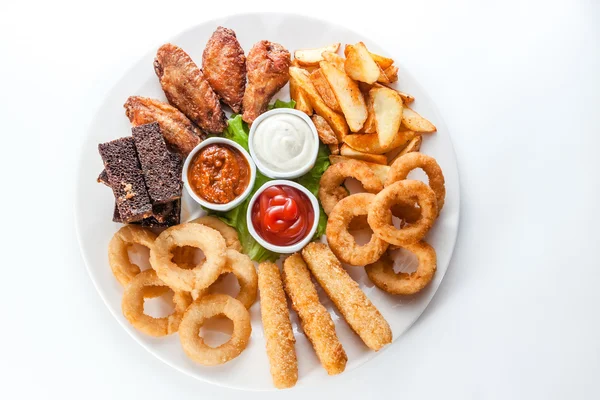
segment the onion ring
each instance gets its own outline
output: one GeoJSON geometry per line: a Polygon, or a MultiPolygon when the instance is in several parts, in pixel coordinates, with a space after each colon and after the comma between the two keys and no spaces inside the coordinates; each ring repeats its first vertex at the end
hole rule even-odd
{"type": "Polygon", "coordinates": [[[355,160],[347,160],[330,166],[323,174],[320,180],[319,199],[323,207],[324,212],[328,215],[337,203],[342,199],[348,196],[347,190],[341,186],[345,180],[350,177],[359,180],[362,184],[365,191],[371,193],[377,193],[384,188],[381,181],[375,174],[365,163],[355,160]]]}
{"type": "MultiPolygon", "coordinates": [[[[348,227],[354,217],[368,215],[368,208],[376,196],[370,193],[359,193],[347,197],[339,201],[332,210],[329,216],[326,229],[326,234],[329,245],[331,249],[338,259],[350,265],[357,266],[363,266],[377,261],[386,251],[389,245],[377,236],[373,234],[369,242],[365,245],[359,246],[349,232],[348,227]]],[[[391,225],[391,213],[388,221],[391,225]]]]}
{"type": "Polygon", "coordinates": [[[140,273],[140,267],[131,262],[128,253],[129,247],[135,243],[142,245],[150,249],[153,245],[157,236],[151,230],[134,225],[125,225],[114,234],[109,244],[108,251],[109,264],[114,275],[121,285],[126,286],[130,283],[133,278],[140,273]]]}
{"type": "Polygon", "coordinates": [[[402,246],[420,241],[427,233],[432,226],[437,216],[437,206],[435,194],[431,188],[423,182],[414,180],[401,180],[390,185],[377,194],[371,204],[368,214],[368,222],[374,232],[378,237],[387,242],[394,245],[402,246]],[[414,199],[420,208],[421,213],[420,217],[415,223],[405,226],[400,229],[395,228],[391,222],[391,208],[394,204],[403,203],[408,203],[414,199]]]}
{"type": "Polygon", "coordinates": [[[436,195],[438,209],[438,213],[443,208],[446,193],[445,186],[445,181],[442,170],[437,162],[433,157],[417,152],[411,152],[399,157],[391,166],[385,184],[386,187],[395,182],[406,179],[409,173],[415,169],[420,168],[427,174],[429,181],[429,185],[436,195]]]}
{"type": "Polygon", "coordinates": [[[179,292],[175,292],[173,299],[175,306],[175,310],[171,315],[161,318],[155,318],[148,315],[144,314],[144,298],[148,298],[157,297],[165,293],[168,288],[165,283],[160,280],[154,270],[146,270],[135,276],[131,282],[126,288],[122,300],[122,312],[126,319],[137,329],[146,334],[157,337],[169,335],[177,331],[184,312],[192,300],[189,293],[179,292]]]}
{"type": "MultiPolygon", "coordinates": [[[[236,277],[239,283],[240,289],[238,294],[235,298],[238,300],[248,309],[253,305],[256,300],[258,288],[258,277],[255,266],[249,256],[232,249],[227,249],[226,252],[227,260],[225,266],[220,274],[233,273],[236,277]]],[[[209,288],[203,290],[199,293],[197,298],[201,298],[209,288]]]]}
{"type": "Polygon", "coordinates": [[[249,312],[241,302],[229,296],[221,294],[209,294],[193,302],[185,312],[179,327],[179,336],[184,352],[194,361],[204,365],[217,365],[225,363],[237,357],[247,346],[252,331],[249,312]],[[234,326],[231,338],[225,343],[215,348],[208,346],[199,335],[200,330],[206,320],[219,315],[223,315],[232,321],[234,326]]]}
{"type": "MultiPolygon", "coordinates": [[[[203,216],[188,222],[191,223],[196,223],[204,225],[217,231],[222,235],[226,243],[226,247],[242,253],[242,246],[237,231],[232,227],[228,225],[216,217],[210,216],[203,216]]],[[[187,246],[173,250],[174,256],[173,261],[182,268],[187,269],[192,269],[194,266],[193,259],[195,255],[195,248],[187,246]]]]}
{"type": "Polygon", "coordinates": [[[431,282],[436,270],[436,253],[434,249],[424,241],[401,247],[416,255],[418,260],[418,269],[413,273],[395,273],[393,268],[394,264],[387,253],[381,259],[374,263],[366,266],[365,270],[370,280],[380,289],[388,293],[398,295],[411,295],[419,292],[431,282]]]}
{"type": "Polygon", "coordinates": [[[242,253],[242,246],[236,229],[228,225],[217,217],[209,216],[204,216],[193,220],[189,223],[196,223],[204,225],[217,231],[222,235],[226,243],[226,247],[237,251],[242,253]]]}
{"type": "Polygon", "coordinates": [[[215,230],[200,224],[194,224],[186,223],[169,228],[161,233],[157,238],[150,252],[150,263],[160,279],[173,289],[177,291],[187,291],[195,295],[215,282],[220,275],[226,262],[225,241],[221,235],[215,230]],[[202,249],[206,257],[205,261],[191,269],[184,269],[173,263],[173,248],[184,246],[190,246],[202,249]]]}

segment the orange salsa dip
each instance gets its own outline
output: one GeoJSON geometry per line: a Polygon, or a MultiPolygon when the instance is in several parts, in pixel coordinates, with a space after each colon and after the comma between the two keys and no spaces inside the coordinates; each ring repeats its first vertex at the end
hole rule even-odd
{"type": "Polygon", "coordinates": [[[250,178],[250,168],[247,160],[240,151],[231,146],[223,144],[212,144],[203,148],[195,155],[190,164],[188,172],[188,181],[192,189],[198,196],[211,203],[218,204],[225,204],[230,202],[242,194],[248,186],[250,178]]]}

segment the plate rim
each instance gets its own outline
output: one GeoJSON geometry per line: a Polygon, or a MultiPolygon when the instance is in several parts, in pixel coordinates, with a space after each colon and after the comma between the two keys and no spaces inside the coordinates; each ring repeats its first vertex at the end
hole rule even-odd
{"type": "MultiPolygon", "coordinates": [[[[429,105],[441,119],[435,123],[446,132],[449,144],[449,149],[455,161],[454,165],[457,187],[456,210],[456,225],[451,243],[451,249],[448,255],[448,263],[441,275],[439,284],[420,312],[408,323],[406,329],[401,333],[387,346],[376,352],[370,352],[351,370],[355,370],[374,359],[378,355],[389,349],[394,343],[406,334],[421,317],[435,297],[453,260],[460,227],[461,205],[461,187],[458,160],[451,134],[438,107],[418,80],[417,81],[409,70],[404,69],[403,74],[407,76],[419,90],[429,105]]],[[[136,338],[133,328],[120,318],[116,311],[112,309],[108,300],[100,287],[91,270],[91,263],[88,259],[82,240],[79,212],[82,205],[80,195],[76,194],[75,205],[73,211],[77,243],[88,275],[97,293],[112,316],[134,341],[154,357],[170,367],[196,380],[220,387],[239,391],[260,392],[278,391],[275,387],[265,389],[253,388],[243,388],[236,386],[230,386],[215,380],[193,374],[185,369],[167,360],[144,343],[136,338]]],[[[269,15],[281,18],[304,18],[340,29],[351,31],[362,37],[368,38],[368,35],[356,31],[350,27],[322,18],[300,13],[266,11],[262,12],[225,13],[216,17],[198,22],[183,29],[171,36],[166,40],[171,41],[177,36],[183,35],[205,24],[216,24],[225,19],[233,17],[253,17],[269,15]]],[[[135,63],[124,70],[116,82],[109,87],[104,97],[105,99],[118,86],[121,79],[137,68],[153,50],[148,50],[141,55],[135,63]]],[[[77,167],[84,162],[86,142],[84,139],[79,147],[80,154],[77,160],[77,167]]],[[[86,127],[86,134],[90,131],[101,105],[95,111],[86,127]]],[[[76,179],[76,188],[80,187],[79,183],[85,178],[82,170],[78,168],[76,179]]],[[[294,388],[305,388],[311,385],[303,384],[300,378],[294,388]]],[[[313,382],[321,383],[325,380],[323,376],[313,377],[313,382]]],[[[333,378],[327,381],[334,382],[333,378]]],[[[339,374],[338,378],[345,375],[339,374]]]]}

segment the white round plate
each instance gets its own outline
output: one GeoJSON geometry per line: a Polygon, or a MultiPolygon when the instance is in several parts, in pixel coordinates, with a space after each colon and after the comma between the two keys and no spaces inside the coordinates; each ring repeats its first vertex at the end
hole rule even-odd
{"type": "MultiPolygon", "coordinates": [[[[207,367],[196,364],[184,355],[177,334],[162,338],[153,338],[137,331],[124,318],[121,311],[121,300],[123,289],[112,275],[107,258],[108,242],[121,225],[111,222],[114,202],[112,191],[95,181],[104,166],[96,148],[98,144],[132,134],[122,106],[130,95],[140,95],[166,100],[152,66],[156,49],[151,49],[110,91],[91,126],[82,150],[77,187],[77,202],[76,215],[78,236],[83,256],[90,275],[99,293],[116,319],[135,340],[159,359],[178,370],[201,380],[223,386],[248,390],[273,390],[265,346],[258,301],[251,309],[253,331],[249,346],[239,357],[221,366],[207,367]]],[[[444,171],[447,192],[445,205],[435,226],[426,239],[436,249],[438,260],[437,273],[429,286],[417,295],[408,297],[391,296],[378,289],[367,279],[363,268],[351,267],[346,268],[390,324],[396,341],[415,321],[427,306],[437,289],[449,265],[457,234],[459,215],[459,182],[456,160],[449,133],[433,103],[402,66],[402,56],[391,49],[380,49],[376,43],[346,28],[308,17],[269,13],[237,15],[203,23],[174,37],[165,39],[183,48],[200,65],[203,49],[212,32],[220,25],[234,29],[242,46],[247,53],[253,44],[264,39],[280,43],[292,52],[296,49],[318,47],[335,42],[349,45],[362,40],[372,51],[394,58],[399,68],[399,89],[415,96],[414,109],[433,122],[438,128],[437,133],[425,135],[421,151],[436,158],[444,171]]],[[[356,368],[378,354],[368,349],[351,330],[329,300],[323,295],[322,300],[334,319],[338,336],[348,355],[347,371],[356,368]]],[[[298,386],[313,385],[327,375],[319,363],[310,344],[301,331],[296,314],[292,312],[299,368],[298,386]]],[[[182,221],[186,221],[203,213],[188,196],[184,201],[182,221]]],[[[289,99],[289,92],[286,86],[277,97],[285,100],[289,99]]],[[[341,375],[326,379],[343,379],[341,375]]]]}

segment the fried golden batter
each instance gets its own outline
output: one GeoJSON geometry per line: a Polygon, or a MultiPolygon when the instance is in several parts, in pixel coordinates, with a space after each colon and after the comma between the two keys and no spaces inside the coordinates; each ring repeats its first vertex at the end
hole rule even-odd
{"type": "Polygon", "coordinates": [[[169,102],[180,110],[189,118],[208,133],[217,134],[222,133],[226,126],[225,117],[217,96],[204,76],[202,72],[185,51],[173,44],[165,44],[158,49],[154,64],[154,69],[169,102]]]}
{"type": "Polygon", "coordinates": [[[205,134],[187,118],[184,114],[174,107],[166,103],[154,99],[137,96],[130,96],[124,106],[127,116],[133,125],[137,126],[153,122],[157,122],[166,141],[170,145],[183,155],[187,155],[192,149],[204,139],[205,134]]]}
{"type": "Polygon", "coordinates": [[[219,26],[215,31],[209,40],[203,53],[203,58],[202,71],[212,88],[225,104],[227,104],[236,113],[240,113],[242,108],[242,104],[246,83],[246,58],[233,30],[219,26]]]}
{"type": "Polygon", "coordinates": [[[243,100],[243,120],[248,123],[252,123],[258,116],[267,110],[268,103],[271,99],[289,80],[290,54],[282,45],[264,40],[255,44],[248,54],[247,61],[247,74],[248,80],[243,100]]]}

